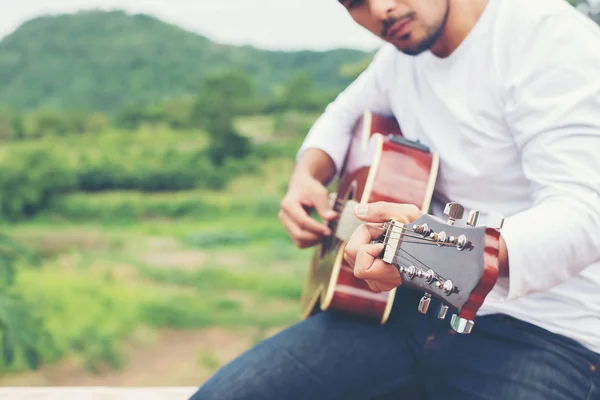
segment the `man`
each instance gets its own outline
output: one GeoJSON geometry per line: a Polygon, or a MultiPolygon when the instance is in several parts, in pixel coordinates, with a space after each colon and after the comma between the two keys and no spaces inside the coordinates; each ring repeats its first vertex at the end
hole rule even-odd
{"type": "MultiPolygon", "coordinates": [[[[501,277],[481,308],[471,335],[452,334],[447,322],[419,314],[415,308],[421,294],[399,288],[390,320],[382,327],[336,312],[322,312],[268,339],[222,369],[197,392],[195,399],[209,400],[244,399],[504,399],[509,400],[600,399],[600,29],[562,0],[344,0],[340,1],[357,23],[388,42],[380,49],[370,67],[330,105],[312,129],[300,151],[279,216],[294,242],[302,248],[314,245],[329,231],[324,223],[311,219],[305,210],[313,207],[324,221],[336,217],[327,203],[326,185],[339,170],[350,139],[351,128],[365,110],[396,117],[406,137],[419,140],[440,154],[440,168],[432,213],[440,216],[440,205],[449,200],[483,213],[499,212],[507,216],[502,232],[500,253],[501,277]]],[[[382,248],[369,244],[373,236],[364,225],[355,232],[346,248],[346,259],[354,266],[356,276],[366,280],[374,290],[389,290],[401,284],[398,270],[376,258],[382,248]]],[[[357,207],[356,216],[369,223],[393,219],[409,223],[426,211],[402,204],[377,203],[357,207]]]]}

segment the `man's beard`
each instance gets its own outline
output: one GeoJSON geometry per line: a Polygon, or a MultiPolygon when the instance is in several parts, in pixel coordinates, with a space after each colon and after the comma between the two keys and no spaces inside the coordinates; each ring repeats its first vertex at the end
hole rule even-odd
{"type": "Polygon", "coordinates": [[[442,20],[440,24],[436,27],[428,27],[427,32],[425,39],[418,43],[416,47],[412,48],[403,48],[396,46],[403,53],[411,56],[415,56],[420,54],[425,51],[429,50],[437,41],[440,37],[446,25],[449,13],[450,7],[449,1],[447,1],[447,6],[446,11],[442,20]]]}

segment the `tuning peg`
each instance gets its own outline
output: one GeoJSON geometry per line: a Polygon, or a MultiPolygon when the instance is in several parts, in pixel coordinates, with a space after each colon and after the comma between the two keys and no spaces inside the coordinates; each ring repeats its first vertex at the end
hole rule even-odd
{"type": "Polygon", "coordinates": [[[437,318],[441,320],[445,319],[449,308],[447,305],[443,304],[442,304],[438,312],[437,318]]]}
{"type": "Polygon", "coordinates": [[[472,227],[476,227],[479,219],[480,213],[480,212],[476,210],[471,210],[473,211],[470,211],[467,222],[467,225],[472,227]]]}
{"type": "Polygon", "coordinates": [[[488,215],[486,223],[487,227],[493,228],[498,230],[502,229],[504,222],[504,217],[500,214],[496,212],[492,212],[488,215]]]}
{"type": "Polygon", "coordinates": [[[431,300],[431,294],[427,293],[425,293],[423,297],[421,299],[419,303],[418,310],[421,314],[426,314],[428,311],[431,300]]]}
{"type": "Polygon", "coordinates": [[[447,280],[443,282],[443,283],[442,289],[444,290],[444,294],[447,296],[451,295],[455,290],[455,286],[452,280],[447,280]]]}
{"type": "Polygon", "coordinates": [[[474,321],[470,320],[464,319],[453,313],[450,325],[453,330],[460,334],[470,334],[474,325],[474,321]]]}
{"type": "Polygon", "coordinates": [[[405,274],[407,279],[413,280],[417,275],[417,268],[413,265],[412,265],[408,267],[401,266],[399,269],[399,271],[401,274],[405,274]]]}
{"type": "Polygon", "coordinates": [[[448,219],[447,223],[450,225],[454,225],[455,221],[463,218],[464,211],[464,207],[457,203],[451,202],[446,204],[446,206],[444,210],[444,216],[445,214],[448,218],[448,219]]]}

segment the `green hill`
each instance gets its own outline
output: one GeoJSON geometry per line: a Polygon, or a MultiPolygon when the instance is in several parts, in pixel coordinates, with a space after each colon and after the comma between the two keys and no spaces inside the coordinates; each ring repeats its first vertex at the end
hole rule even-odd
{"type": "Polygon", "coordinates": [[[29,110],[44,105],[61,109],[78,108],[102,110],[112,112],[129,105],[146,105],[170,97],[193,92],[207,74],[219,70],[235,68],[246,71],[253,76],[258,87],[265,94],[302,71],[306,71],[312,76],[317,87],[323,90],[336,90],[349,83],[349,78],[341,74],[342,65],[356,63],[366,56],[365,52],[342,49],[325,52],[305,51],[294,52],[266,51],[247,46],[234,46],[215,43],[207,38],[143,14],[131,15],[121,11],[87,11],[74,14],[38,17],[27,22],[0,42],[0,106],[10,106],[18,110],[29,110]]]}

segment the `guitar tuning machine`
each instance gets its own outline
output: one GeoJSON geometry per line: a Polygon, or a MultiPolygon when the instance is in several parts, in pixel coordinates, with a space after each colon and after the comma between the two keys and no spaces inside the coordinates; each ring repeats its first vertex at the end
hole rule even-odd
{"type": "Polygon", "coordinates": [[[423,297],[421,299],[419,303],[418,310],[421,314],[427,314],[431,301],[431,294],[427,293],[425,293],[423,297]]]}
{"type": "Polygon", "coordinates": [[[464,208],[460,203],[451,202],[446,204],[444,211],[444,215],[448,217],[447,223],[450,225],[454,225],[455,221],[463,218],[464,212],[464,208]]]}
{"type": "Polygon", "coordinates": [[[473,211],[470,211],[466,224],[471,227],[477,227],[478,221],[480,216],[480,212],[476,210],[471,210],[473,211]]]}
{"type": "Polygon", "coordinates": [[[426,283],[431,284],[433,283],[436,276],[435,271],[434,271],[431,269],[429,269],[429,270],[423,273],[423,278],[424,278],[426,283]]]}
{"type": "Polygon", "coordinates": [[[455,288],[454,283],[450,280],[446,280],[444,281],[437,281],[436,283],[436,287],[441,290],[443,290],[445,295],[448,296],[452,294],[455,290],[455,288]]]}
{"type": "Polygon", "coordinates": [[[442,320],[446,318],[449,308],[447,305],[443,304],[442,304],[439,309],[437,317],[438,319],[442,320]]]}
{"type": "Polygon", "coordinates": [[[417,272],[417,268],[413,265],[407,267],[402,266],[398,269],[401,274],[405,274],[407,278],[411,280],[418,276],[420,277],[424,274],[420,271],[417,272]]]}
{"type": "Polygon", "coordinates": [[[472,330],[474,325],[474,321],[461,318],[457,314],[453,314],[450,324],[454,331],[460,334],[470,334],[472,330]]]}
{"type": "MultiPolygon", "coordinates": [[[[431,295],[426,292],[419,302],[418,311],[422,314],[427,314],[429,307],[431,303],[431,295]]],[[[444,320],[446,318],[449,307],[445,304],[441,304],[436,317],[440,320],[444,320]]]]}
{"type": "Polygon", "coordinates": [[[431,228],[426,224],[422,224],[424,225],[413,225],[413,228],[414,232],[419,234],[423,236],[424,237],[429,237],[432,232],[431,228]]]}
{"type": "Polygon", "coordinates": [[[491,228],[497,229],[500,230],[503,228],[504,222],[504,217],[500,214],[496,212],[491,212],[488,216],[486,225],[491,228]]]}
{"type": "MultiPolygon", "coordinates": [[[[486,226],[492,228],[499,230],[503,228],[504,222],[504,217],[500,214],[496,212],[490,212],[487,218],[486,226]]],[[[467,221],[467,225],[471,227],[477,227],[479,218],[480,216],[480,212],[476,210],[472,210],[469,214],[467,221]]]]}

